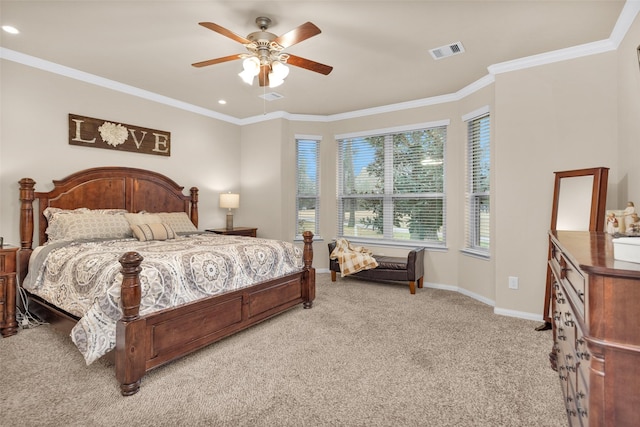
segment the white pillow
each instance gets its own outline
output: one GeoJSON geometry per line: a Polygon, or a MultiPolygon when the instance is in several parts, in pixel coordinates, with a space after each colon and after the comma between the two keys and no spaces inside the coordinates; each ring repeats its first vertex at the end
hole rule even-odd
{"type": "Polygon", "coordinates": [[[169,213],[154,213],[161,218],[163,223],[170,225],[172,229],[176,232],[193,232],[198,231],[194,224],[191,221],[188,215],[184,212],[173,212],[169,213]]]}
{"type": "Polygon", "coordinates": [[[134,213],[127,213],[123,214],[131,226],[135,225],[146,224],[161,223],[163,222],[159,215],[154,214],[142,213],[132,214],[134,213]]]}
{"type": "Polygon", "coordinates": [[[64,225],[62,221],[56,221],[55,218],[64,215],[102,214],[105,215],[123,215],[128,212],[124,209],[97,209],[79,208],[71,210],[52,207],[47,207],[43,212],[43,214],[47,220],[47,226],[46,233],[48,237],[48,241],[63,240],[67,240],[64,235],[65,231],[59,228],[64,225]]]}

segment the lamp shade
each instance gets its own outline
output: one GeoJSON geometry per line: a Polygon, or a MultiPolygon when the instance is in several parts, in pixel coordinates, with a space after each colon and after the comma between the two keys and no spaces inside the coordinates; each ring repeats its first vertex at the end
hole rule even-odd
{"type": "Polygon", "coordinates": [[[237,209],[239,206],[239,194],[231,193],[220,193],[219,204],[220,208],[237,209]]]}

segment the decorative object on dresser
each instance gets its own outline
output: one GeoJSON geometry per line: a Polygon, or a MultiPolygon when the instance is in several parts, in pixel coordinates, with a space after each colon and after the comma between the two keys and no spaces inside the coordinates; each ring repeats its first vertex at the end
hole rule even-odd
{"type": "Polygon", "coordinates": [[[230,229],[225,228],[215,229],[206,229],[205,231],[223,235],[237,235],[242,236],[257,237],[257,228],[247,227],[233,227],[230,229]]]}
{"type": "Polygon", "coordinates": [[[19,247],[9,246],[4,244],[0,246],[0,331],[3,337],[7,337],[16,334],[18,330],[16,318],[16,254],[19,247]]]}
{"type": "MultiPolygon", "coordinates": [[[[35,180],[27,178],[20,179],[20,229],[21,247],[18,253],[20,284],[24,287],[26,282],[33,282],[28,275],[30,260],[47,262],[59,245],[63,248],[75,248],[82,255],[84,242],[65,237],[42,246],[50,235],[68,231],[56,221],[78,225],[75,231],[85,232],[84,224],[95,215],[159,217],[165,216],[179,237],[164,241],[140,241],[132,237],[106,240],[105,245],[128,244],[137,249],[125,251],[119,258],[120,265],[114,266],[112,258],[99,273],[111,272],[110,294],[97,294],[105,301],[119,296],[121,304],[116,300],[114,309],[107,312],[115,312],[115,337],[107,335],[106,339],[113,342],[116,376],[122,395],[128,396],[138,392],[142,378],[147,372],[301,304],[305,308],[311,308],[315,297],[315,270],[312,266],[312,232],[305,233],[302,252],[292,247],[296,263],[268,271],[270,275],[258,279],[242,276],[233,291],[217,287],[221,280],[214,281],[205,259],[231,259],[229,252],[242,253],[230,246],[215,249],[217,237],[198,232],[197,188],[191,187],[190,196],[183,195],[183,188],[166,176],[147,170],[119,167],[99,167],[78,172],[60,180],[53,180],[54,188],[47,192],[35,192],[35,180]],[[160,267],[160,258],[170,258],[145,249],[166,242],[196,246],[199,255],[184,258],[196,258],[188,273],[174,279],[201,287],[197,293],[198,299],[184,299],[176,295],[178,304],[157,310],[148,304],[155,298],[141,298],[143,290],[159,283],[152,280],[148,265],[160,267]],[[41,247],[33,249],[34,231],[34,208],[39,222],[38,241],[41,247]],[[184,222],[173,217],[186,218],[190,229],[182,232],[178,227],[184,227],[184,222]],[[58,211],[59,218],[48,223],[51,210],[58,211]],[[73,215],[86,215],[80,220],[66,218],[73,215]],[[141,252],[148,255],[145,266],[141,252]],[[43,250],[50,251],[45,257],[41,256],[43,250]],[[119,277],[114,267],[121,272],[121,284],[119,277]]],[[[83,328],[85,315],[72,315],[44,298],[35,295],[38,286],[26,290],[34,313],[69,333],[73,328],[77,333],[73,337],[89,335],[81,342],[85,348],[99,339],[92,335],[95,328],[83,328]]],[[[253,249],[268,253],[269,242],[258,239],[253,249]]],[[[62,303],[74,305],[76,300],[67,302],[62,294],[54,297],[62,303]]],[[[61,277],[70,277],[82,270],[74,270],[61,277]]],[[[128,232],[132,231],[126,218],[128,232]]],[[[36,274],[35,284],[41,276],[36,274]]],[[[234,269],[234,264],[224,268],[234,269]]],[[[106,229],[93,227],[99,231],[106,229]]]]}
{"type": "Polygon", "coordinates": [[[569,424],[573,426],[603,426],[629,427],[640,425],[640,327],[640,264],[615,260],[613,256],[612,236],[603,232],[575,231],[550,231],[551,255],[549,262],[553,277],[552,312],[554,332],[553,354],[565,402],[569,424]]]}
{"type": "MultiPolygon", "coordinates": [[[[593,168],[556,172],[552,208],[550,230],[603,231],[605,220],[605,207],[607,190],[608,168],[604,167],[593,168]]],[[[544,323],[535,329],[540,331],[552,328],[550,313],[552,274],[549,264],[547,265],[543,317],[544,323]]],[[[549,244],[548,260],[551,256],[551,244],[549,244]]]]}
{"type": "Polygon", "coordinates": [[[239,194],[229,193],[221,193],[220,195],[219,202],[220,208],[224,208],[228,210],[226,217],[226,230],[233,230],[233,214],[231,209],[235,209],[239,208],[239,194]]]}

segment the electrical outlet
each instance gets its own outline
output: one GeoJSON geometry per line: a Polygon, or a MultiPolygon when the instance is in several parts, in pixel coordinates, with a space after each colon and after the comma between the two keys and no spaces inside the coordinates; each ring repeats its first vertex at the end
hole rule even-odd
{"type": "Polygon", "coordinates": [[[514,276],[509,276],[508,282],[509,288],[510,289],[518,289],[518,277],[514,276]]]}

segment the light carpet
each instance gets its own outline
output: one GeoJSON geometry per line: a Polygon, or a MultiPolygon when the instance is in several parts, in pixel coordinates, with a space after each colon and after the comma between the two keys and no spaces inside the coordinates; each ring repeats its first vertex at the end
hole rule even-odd
{"type": "Polygon", "coordinates": [[[145,375],[138,395],[121,397],[112,364],[101,360],[87,367],[70,339],[46,326],[22,330],[15,336],[0,340],[0,425],[15,426],[279,426],[565,426],[567,422],[557,374],[549,368],[548,356],[552,342],[551,331],[535,332],[538,322],[495,315],[491,307],[455,292],[425,288],[411,296],[407,285],[369,282],[348,278],[332,283],[328,274],[317,274],[317,297],[311,310],[298,307],[145,375]]]}

